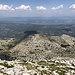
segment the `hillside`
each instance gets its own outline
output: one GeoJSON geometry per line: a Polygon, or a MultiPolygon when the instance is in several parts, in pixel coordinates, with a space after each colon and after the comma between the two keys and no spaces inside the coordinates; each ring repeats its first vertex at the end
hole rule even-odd
{"type": "Polygon", "coordinates": [[[60,36],[47,36],[38,34],[35,34],[31,35],[25,38],[19,39],[11,38],[13,39],[5,40],[0,40],[0,58],[3,59],[3,58],[8,60],[9,59],[14,59],[30,61],[35,61],[48,60],[53,57],[59,57],[57,56],[64,57],[69,57],[74,58],[75,56],[75,49],[74,51],[75,47],[75,38],[64,34],[60,36]]]}
{"type": "Polygon", "coordinates": [[[19,39],[13,38],[6,40],[0,40],[0,60],[1,58],[0,63],[0,75],[20,75],[18,74],[23,75],[74,75],[75,73],[75,38],[64,34],[60,36],[49,36],[37,34],[32,34],[34,35],[30,35],[30,36],[19,39]],[[9,61],[10,60],[12,61],[9,61]]]}
{"type": "Polygon", "coordinates": [[[74,42],[75,44],[75,38],[72,37],[64,34],[60,36],[48,36],[37,34],[33,34],[35,35],[31,35],[25,39],[24,39],[14,47],[10,49],[10,53],[13,59],[16,59],[14,58],[19,59],[30,61],[47,60],[48,60],[53,57],[58,57],[56,56],[65,57],[73,57],[74,59],[75,55],[75,50],[74,52],[75,47],[74,42]]]}

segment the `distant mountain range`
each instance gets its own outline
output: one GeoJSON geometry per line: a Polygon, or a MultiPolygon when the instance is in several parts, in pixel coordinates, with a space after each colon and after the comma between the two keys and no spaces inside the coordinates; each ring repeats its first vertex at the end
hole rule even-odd
{"type": "Polygon", "coordinates": [[[71,16],[68,16],[64,17],[8,17],[4,18],[6,17],[0,18],[0,21],[9,22],[15,22],[22,23],[26,23],[39,24],[48,25],[46,24],[50,25],[55,24],[53,25],[58,24],[75,24],[75,17],[74,16],[70,17],[71,16]]]}

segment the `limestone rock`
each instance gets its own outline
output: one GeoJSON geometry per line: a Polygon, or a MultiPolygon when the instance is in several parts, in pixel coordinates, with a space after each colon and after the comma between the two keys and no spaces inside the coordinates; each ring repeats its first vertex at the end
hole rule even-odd
{"type": "Polygon", "coordinates": [[[18,39],[1,40],[0,41],[0,50],[1,48],[0,53],[0,58],[3,59],[1,58],[7,59],[11,58],[12,59],[17,59],[31,61],[39,61],[48,60],[52,58],[53,57],[58,57],[56,56],[64,57],[68,57],[75,58],[75,38],[68,35],[62,34],[64,35],[58,36],[48,36],[37,34],[33,34],[35,35],[31,35],[26,38],[18,39]]]}
{"type": "MultiPolygon", "coordinates": [[[[34,61],[47,60],[53,57],[60,56],[68,56],[71,54],[66,55],[68,54],[64,54],[65,51],[69,51],[69,50],[69,49],[73,49],[74,48],[73,45],[74,47],[74,42],[75,38],[72,37],[64,34],[65,35],[59,36],[48,36],[37,34],[35,34],[28,37],[29,38],[24,39],[18,44],[10,50],[10,51],[12,58],[20,59],[24,60],[23,59],[25,60],[34,61]],[[72,48],[67,48],[70,47],[72,48]]],[[[75,50],[70,50],[70,51],[74,51],[75,50]]]]}

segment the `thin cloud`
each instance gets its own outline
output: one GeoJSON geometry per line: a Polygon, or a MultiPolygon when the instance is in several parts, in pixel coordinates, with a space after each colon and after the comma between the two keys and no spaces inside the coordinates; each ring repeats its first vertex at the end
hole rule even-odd
{"type": "Polygon", "coordinates": [[[29,5],[25,6],[26,5],[22,5],[18,7],[15,7],[16,10],[31,10],[31,7],[29,5]]]}
{"type": "Polygon", "coordinates": [[[11,6],[5,5],[0,4],[0,10],[14,10],[14,7],[13,9],[11,4],[11,6]]]}
{"type": "Polygon", "coordinates": [[[37,10],[46,10],[46,7],[41,6],[37,6],[36,9],[37,10]]]}
{"type": "Polygon", "coordinates": [[[59,6],[50,8],[53,10],[58,10],[63,8],[63,5],[61,5],[59,6]]]}

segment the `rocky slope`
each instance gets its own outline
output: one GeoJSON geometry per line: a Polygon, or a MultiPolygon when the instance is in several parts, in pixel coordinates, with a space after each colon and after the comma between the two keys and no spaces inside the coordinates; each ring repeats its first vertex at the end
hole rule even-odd
{"type": "Polygon", "coordinates": [[[68,57],[75,58],[75,38],[64,34],[60,36],[48,36],[37,34],[32,34],[34,35],[30,35],[29,37],[21,39],[12,39],[14,38],[7,40],[0,40],[0,58],[3,59],[10,59],[8,60],[13,59],[19,59],[17,60],[21,59],[19,60],[34,61],[49,60],[50,58],[59,56],[62,57],[68,57]]]}
{"type": "Polygon", "coordinates": [[[30,61],[36,61],[45,60],[49,60],[50,58],[59,56],[64,57],[73,57],[74,59],[75,55],[75,49],[74,51],[75,47],[75,38],[64,34],[60,36],[48,36],[37,34],[35,34],[28,37],[29,38],[24,39],[14,47],[10,50],[10,53],[13,59],[16,59],[14,58],[19,59],[30,61]]]}
{"type": "Polygon", "coordinates": [[[75,38],[64,34],[60,36],[48,36],[37,34],[33,34],[35,35],[30,35],[29,37],[20,39],[14,39],[14,38],[7,40],[0,40],[0,60],[1,58],[0,63],[0,75],[75,75],[75,38]],[[8,60],[12,60],[13,61],[8,61],[8,60]]]}
{"type": "Polygon", "coordinates": [[[75,75],[75,59],[69,58],[64,58],[56,57],[58,58],[53,58],[47,61],[48,60],[42,61],[33,62],[25,61],[16,60],[14,61],[10,61],[0,60],[0,75],[75,75]]]}

